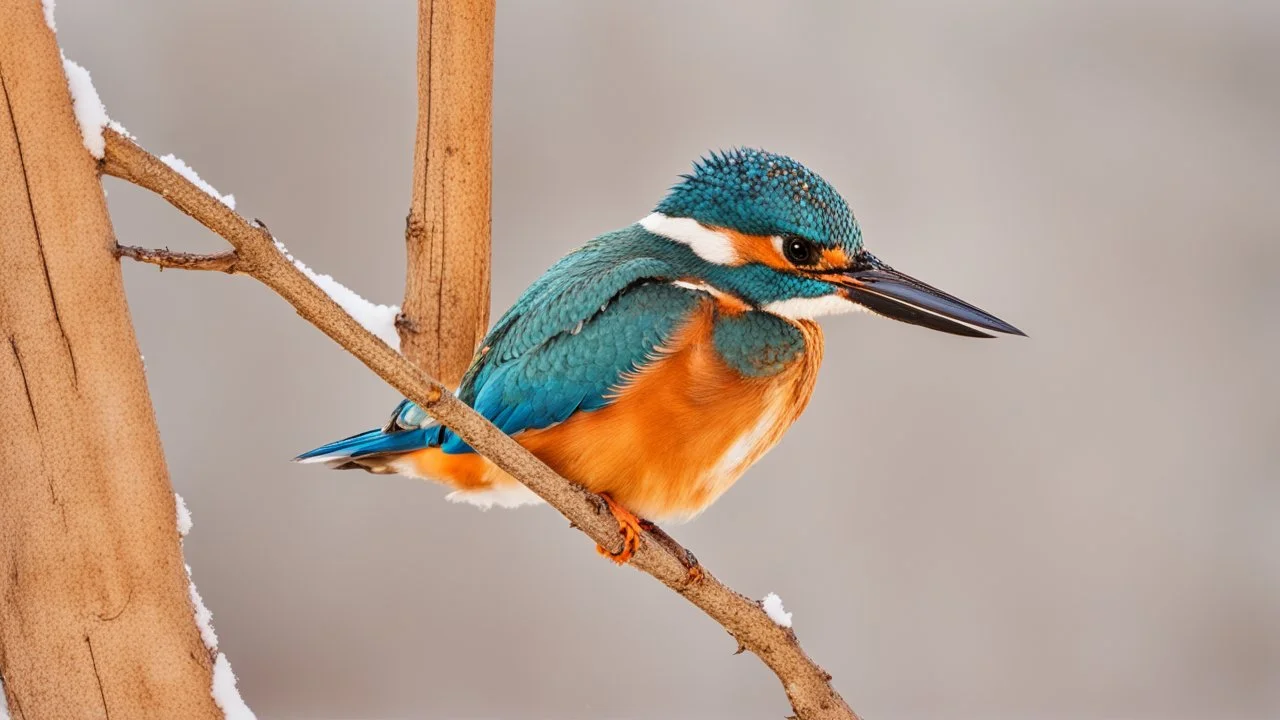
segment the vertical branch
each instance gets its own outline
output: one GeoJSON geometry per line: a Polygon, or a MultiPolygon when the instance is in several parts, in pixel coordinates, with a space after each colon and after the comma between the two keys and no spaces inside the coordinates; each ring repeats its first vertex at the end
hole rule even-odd
{"type": "Polygon", "coordinates": [[[404,356],[449,386],[456,387],[488,325],[490,270],[491,121],[495,0],[419,0],[418,69],[418,113],[412,197],[406,228],[407,268],[405,299],[398,325],[404,356]]]}
{"type": "Polygon", "coordinates": [[[126,303],[119,264],[112,255],[114,237],[97,171],[77,126],[57,44],[37,0],[0,0],[0,438],[0,672],[14,717],[220,718],[210,693],[212,664],[196,627],[175,524],[175,505],[141,362],[126,303]]]}

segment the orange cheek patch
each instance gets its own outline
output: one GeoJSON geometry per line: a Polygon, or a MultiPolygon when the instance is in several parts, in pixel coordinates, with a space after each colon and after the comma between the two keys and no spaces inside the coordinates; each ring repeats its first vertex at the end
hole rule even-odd
{"type": "Polygon", "coordinates": [[[714,228],[729,238],[736,253],[743,264],[755,262],[777,269],[787,269],[792,266],[783,258],[774,244],[773,236],[765,236],[751,235],[725,228],[714,228]]]}
{"type": "MultiPolygon", "coordinates": [[[[713,229],[728,237],[739,260],[735,265],[758,263],[779,270],[795,270],[794,266],[784,258],[775,243],[775,237],[751,235],[729,229],[717,227],[713,229]]],[[[851,259],[842,247],[823,248],[816,270],[841,270],[850,266],[851,259]]]]}
{"type": "Polygon", "coordinates": [[[848,268],[851,264],[851,260],[845,251],[842,247],[835,247],[822,250],[822,263],[825,269],[841,269],[848,268]]]}

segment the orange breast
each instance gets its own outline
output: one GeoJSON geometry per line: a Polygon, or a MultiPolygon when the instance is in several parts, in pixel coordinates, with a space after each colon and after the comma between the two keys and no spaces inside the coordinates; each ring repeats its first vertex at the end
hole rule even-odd
{"type": "MultiPolygon", "coordinates": [[[[801,320],[796,325],[805,336],[806,351],[779,373],[765,378],[744,377],[724,362],[714,348],[711,334],[717,312],[741,312],[738,308],[707,299],[659,353],[659,359],[627,380],[608,407],[578,414],[553,427],[519,433],[515,439],[562,475],[596,492],[605,492],[639,516],[654,520],[686,520],[705,509],[781,438],[786,429],[798,418],[811,396],[822,354],[822,333],[816,324],[801,320]]],[[[509,490],[519,483],[476,454],[448,455],[434,449],[412,454],[413,474],[445,481],[465,494],[509,490]]]]}
{"type": "Polygon", "coordinates": [[[606,492],[634,512],[649,519],[686,519],[704,510],[775,443],[800,414],[810,398],[822,353],[822,336],[816,324],[802,323],[808,349],[788,367],[772,377],[745,378],[726,364],[715,351],[710,337],[716,312],[723,311],[716,303],[708,300],[662,351],[662,358],[631,378],[608,407],[577,415],[552,428],[523,433],[518,440],[557,471],[597,492],[606,492]]]}

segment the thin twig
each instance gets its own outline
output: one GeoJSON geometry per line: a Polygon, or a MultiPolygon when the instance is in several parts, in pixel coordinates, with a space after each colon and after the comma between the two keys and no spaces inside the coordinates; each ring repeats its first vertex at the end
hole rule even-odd
{"type": "Polygon", "coordinates": [[[233,274],[239,272],[239,258],[235,250],[212,254],[196,254],[174,251],[167,249],[151,249],[116,244],[115,255],[120,258],[126,257],[139,262],[156,265],[162,270],[167,268],[208,271],[217,271],[233,274]]]}
{"type": "MultiPolygon", "coordinates": [[[[299,313],[408,398],[459,435],[470,446],[525,485],[568,518],[574,526],[607,549],[619,546],[618,525],[599,497],[559,475],[354,320],[280,252],[267,230],[249,222],[124,136],[107,129],[103,172],[149,189],[227,240],[240,258],[236,271],[256,278],[284,297],[299,313]]],[[[690,553],[668,537],[658,538],[646,531],[631,564],[673,589],[722,625],[738,643],[758,656],[778,677],[798,717],[804,720],[858,720],[856,716],[831,686],[829,675],[805,654],[792,630],[774,623],[755,601],[729,588],[704,569],[701,579],[692,580],[686,563],[690,553]]]]}

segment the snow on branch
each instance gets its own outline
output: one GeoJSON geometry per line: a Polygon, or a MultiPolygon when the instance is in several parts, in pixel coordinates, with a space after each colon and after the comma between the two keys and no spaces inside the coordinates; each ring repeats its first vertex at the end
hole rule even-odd
{"type": "MultiPolygon", "coordinates": [[[[210,692],[215,702],[223,711],[227,720],[256,720],[256,717],[241,697],[228,659],[218,648],[218,639],[212,624],[212,614],[203,601],[191,577],[191,568],[189,564],[184,564],[188,579],[189,593],[197,626],[206,649],[215,657],[210,692]]],[[[174,493],[177,515],[177,530],[181,538],[185,538],[192,528],[191,514],[180,494],[174,493]]]]}
{"type": "MultiPolygon", "coordinates": [[[[104,105],[86,69],[68,58],[63,52],[61,57],[73,105],[73,113],[80,128],[84,145],[94,159],[102,160],[104,152],[103,130],[112,122],[108,116],[104,105]]],[[[56,34],[55,10],[55,0],[41,0],[45,22],[49,29],[56,34]]],[[[123,127],[116,124],[121,132],[125,134],[123,127]]]]}
{"type": "Polygon", "coordinates": [[[771,592],[764,597],[761,602],[761,607],[769,617],[772,620],[780,626],[786,628],[792,628],[792,613],[784,611],[783,604],[781,598],[775,593],[771,592]]]}
{"type": "Polygon", "coordinates": [[[367,330],[377,336],[394,349],[399,350],[400,340],[395,323],[396,319],[400,312],[400,307],[396,305],[384,305],[371,303],[330,276],[317,273],[293,256],[279,240],[274,240],[276,247],[306,276],[367,330]]]}
{"type": "Polygon", "coordinates": [[[225,654],[219,652],[215,660],[213,671],[213,683],[212,694],[215,702],[223,711],[227,720],[256,720],[256,716],[243,700],[238,690],[236,678],[225,654]]]}
{"type": "Polygon", "coordinates": [[[221,195],[214,187],[204,180],[188,165],[181,159],[172,154],[165,154],[158,159],[178,172],[210,196],[220,201],[231,209],[235,210],[235,199],[233,194],[221,195]]]}
{"type": "MultiPolygon", "coordinates": [[[[110,120],[103,104],[92,82],[89,72],[85,68],[63,56],[63,63],[73,104],[73,111],[82,134],[84,145],[92,156],[100,161],[103,157],[105,144],[102,131],[110,120]]],[[[47,20],[52,21],[52,16],[48,6],[46,7],[47,20]]]]}

